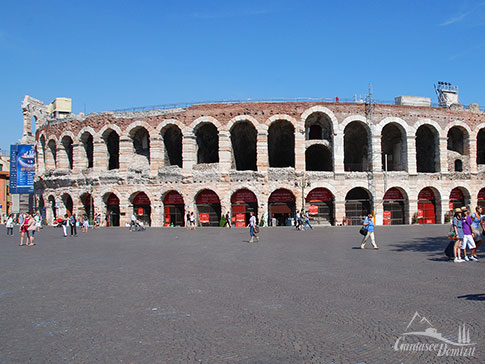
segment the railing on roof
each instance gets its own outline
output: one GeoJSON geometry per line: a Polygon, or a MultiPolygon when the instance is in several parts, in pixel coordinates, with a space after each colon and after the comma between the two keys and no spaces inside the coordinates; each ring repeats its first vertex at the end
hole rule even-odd
{"type": "MultiPolygon", "coordinates": [[[[191,106],[211,104],[221,104],[244,103],[273,103],[296,102],[319,102],[334,103],[338,102],[343,103],[354,103],[365,104],[365,96],[355,96],[351,98],[284,98],[256,99],[217,100],[207,101],[199,101],[179,103],[154,105],[111,110],[114,112],[135,112],[155,110],[184,109],[191,106]]],[[[395,105],[394,99],[393,101],[386,100],[373,100],[375,104],[390,105],[395,105]]],[[[431,103],[431,107],[439,107],[438,103],[431,103]]],[[[480,110],[485,112],[485,106],[480,106],[480,110]]]]}

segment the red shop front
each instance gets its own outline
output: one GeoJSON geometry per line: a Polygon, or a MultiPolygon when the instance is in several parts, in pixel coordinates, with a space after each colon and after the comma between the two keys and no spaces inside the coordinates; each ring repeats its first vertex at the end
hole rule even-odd
{"type": "Polygon", "coordinates": [[[251,191],[247,189],[239,189],[232,195],[231,200],[232,217],[236,227],[245,227],[249,222],[250,212],[253,212],[256,217],[258,213],[258,207],[256,195],[251,191]]]}
{"type": "Polygon", "coordinates": [[[305,199],[306,203],[306,207],[312,219],[314,224],[319,225],[325,225],[329,224],[334,225],[334,198],[332,193],[328,189],[324,188],[315,188],[309,192],[305,199]]]}
{"type": "Polygon", "coordinates": [[[429,188],[423,188],[418,195],[418,224],[436,224],[436,202],[434,192],[429,188]]]}
{"type": "Polygon", "coordinates": [[[292,192],[286,189],[277,189],[270,195],[268,204],[270,217],[276,219],[279,226],[285,226],[289,224],[289,218],[295,215],[296,210],[295,197],[292,192]]]}
{"type": "Polygon", "coordinates": [[[185,226],[184,212],[185,210],[183,197],[176,191],[170,191],[165,195],[164,202],[164,227],[173,226],[185,226]]]}
{"type": "Polygon", "coordinates": [[[221,217],[221,207],[219,198],[216,193],[211,190],[206,189],[201,191],[198,195],[196,200],[196,204],[200,225],[207,226],[219,226],[220,221],[221,217]]]}

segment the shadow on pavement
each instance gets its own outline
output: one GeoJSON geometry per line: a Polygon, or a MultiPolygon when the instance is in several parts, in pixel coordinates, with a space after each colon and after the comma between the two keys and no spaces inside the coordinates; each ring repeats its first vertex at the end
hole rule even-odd
{"type": "Polygon", "coordinates": [[[434,256],[429,260],[438,261],[447,261],[449,260],[444,253],[444,251],[450,241],[446,237],[440,236],[438,237],[430,237],[419,239],[415,239],[402,242],[395,244],[390,245],[392,251],[401,252],[407,252],[412,251],[426,253],[430,253],[427,255],[434,256]]]}
{"type": "Polygon", "coordinates": [[[461,298],[466,300],[481,301],[485,301],[485,294],[483,293],[479,294],[471,294],[467,295],[459,296],[456,298],[461,298]]]}

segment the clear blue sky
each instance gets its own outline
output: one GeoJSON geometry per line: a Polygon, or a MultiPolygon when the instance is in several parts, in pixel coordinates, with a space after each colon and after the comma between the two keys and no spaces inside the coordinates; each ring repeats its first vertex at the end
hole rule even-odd
{"type": "Polygon", "coordinates": [[[73,98],[73,112],[95,112],[139,106],[189,101],[259,98],[331,97],[350,98],[355,94],[364,94],[372,81],[375,99],[390,100],[399,95],[430,96],[436,101],[432,84],[440,80],[451,82],[460,86],[460,100],[465,104],[475,102],[485,107],[485,1],[437,1],[251,1],[122,1],[39,1],[1,0],[0,5],[0,124],[3,131],[0,135],[0,148],[6,149],[21,137],[22,125],[21,101],[26,93],[47,103],[58,97],[73,98]]]}

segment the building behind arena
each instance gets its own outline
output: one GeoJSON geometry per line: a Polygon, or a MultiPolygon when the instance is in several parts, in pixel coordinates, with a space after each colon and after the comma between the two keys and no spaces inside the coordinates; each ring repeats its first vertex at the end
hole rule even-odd
{"type": "Polygon", "coordinates": [[[125,226],[133,213],[152,226],[184,225],[184,213],[194,211],[201,225],[219,225],[221,215],[229,212],[238,226],[246,225],[250,211],[266,221],[274,216],[280,225],[286,224],[296,209],[310,210],[316,224],[360,224],[364,215],[374,213],[379,224],[444,223],[453,207],[485,205],[485,114],[475,103],[466,108],[456,104],[431,108],[429,98],[398,97],[395,105],[352,102],[322,102],[318,101],[213,103],[142,111],[107,112],[75,115],[70,112],[70,99],[58,99],[49,105],[26,95],[22,105],[24,116],[24,140],[35,139],[37,154],[35,190],[38,205],[49,223],[56,217],[66,214],[88,215],[103,214],[110,226],[125,226]]]}

